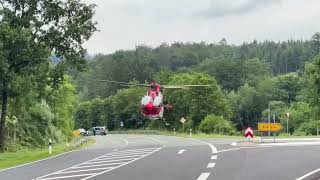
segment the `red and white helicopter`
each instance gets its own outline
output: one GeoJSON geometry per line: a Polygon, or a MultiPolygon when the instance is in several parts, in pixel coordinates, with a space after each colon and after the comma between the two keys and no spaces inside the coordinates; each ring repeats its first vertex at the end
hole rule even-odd
{"type": "Polygon", "coordinates": [[[164,105],[163,100],[163,89],[186,89],[192,87],[208,87],[211,85],[161,85],[157,84],[154,80],[150,85],[144,84],[128,83],[115,81],[107,80],[99,80],[102,81],[112,83],[116,83],[121,85],[124,86],[137,86],[148,87],[148,90],[145,96],[141,98],[141,103],[140,107],[142,116],[152,120],[162,119],[166,124],[167,125],[169,125],[165,120],[163,117],[164,112],[164,108],[172,108],[172,105],[164,105]]]}

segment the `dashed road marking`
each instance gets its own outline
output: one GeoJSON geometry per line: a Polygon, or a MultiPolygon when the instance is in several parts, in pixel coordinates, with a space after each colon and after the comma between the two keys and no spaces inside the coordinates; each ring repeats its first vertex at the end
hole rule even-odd
{"type": "Polygon", "coordinates": [[[208,173],[203,173],[196,179],[199,180],[205,180],[209,177],[210,173],[206,172],[208,173]]]}
{"type": "Polygon", "coordinates": [[[179,150],[178,154],[181,154],[185,152],[187,150],[181,149],[183,150],[179,150]]]}
{"type": "Polygon", "coordinates": [[[209,163],[207,166],[207,168],[214,168],[215,167],[215,163],[209,163]]]}
{"type": "Polygon", "coordinates": [[[140,159],[156,152],[162,149],[162,147],[157,148],[134,149],[116,152],[113,152],[100,156],[96,158],[82,163],[62,170],[55,172],[36,178],[36,180],[49,180],[62,179],[66,180],[70,179],[75,180],[85,180],[99,175],[118,168],[127,164],[131,163],[140,159]]]}
{"type": "Polygon", "coordinates": [[[218,156],[215,155],[211,156],[212,161],[213,160],[216,160],[218,158],[216,157],[218,156]]]}

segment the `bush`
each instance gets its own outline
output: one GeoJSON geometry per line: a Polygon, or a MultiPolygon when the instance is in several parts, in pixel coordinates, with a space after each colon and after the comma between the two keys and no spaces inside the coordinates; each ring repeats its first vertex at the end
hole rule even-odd
{"type": "Polygon", "coordinates": [[[205,117],[205,118],[200,124],[199,128],[200,130],[201,131],[208,134],[210,133],[221,134],[227,134],[231,135],[236,134],[235,128],[231,122],[223,118],[222,116],[209,115],[205,117]]]}
{"type": "Polygon", "coordinates": [[[317,128],[320,128],[320,121],[319,121],[311,120],[313,121],[306,122],[301,124],[299,128],[298,127],[298,132],[303,132],[307,135],[316,135],[317,133],[317,128]]]}

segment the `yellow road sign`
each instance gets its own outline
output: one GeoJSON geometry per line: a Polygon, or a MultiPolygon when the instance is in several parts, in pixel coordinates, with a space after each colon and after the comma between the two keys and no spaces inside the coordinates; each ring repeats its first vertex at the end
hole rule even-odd
{"type": "Polygon", "coordinates": [[[284,128],[281,124],[277,123],[258,123],[258,131],[265,132],[277,132],[283,129],[284,128]]]}

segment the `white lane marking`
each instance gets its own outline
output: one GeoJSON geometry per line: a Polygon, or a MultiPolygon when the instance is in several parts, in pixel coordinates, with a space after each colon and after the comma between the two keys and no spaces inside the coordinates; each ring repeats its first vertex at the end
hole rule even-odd
{"type": "Polygon", "coordinates": [[[237,146],[237,142],[234,142],[229,145],[236,146],[237,146]]]}
{"type": "Polygon", "coordinates": [[[79,166],[71,168],[72,169],[78,169],[85,168],[96,167],[103,166],[116,165],[120,165],[126,162],[119,162],[117,163],[113,163],[99,164],[93,165],[79,166]]]}
{"type": "Polygon", "coordinates": [[[207,142],[196,139],[192,139],[199,142],[200,142],[204,144],[206,144],[211,148],[212,152],[212,154],[214,154],[218,153],[218,152],[215,146],[207,142]]]}
{"type": "Polygon", "coordinates": [[[93,161],[89,162],[83,164],[97,164],[106,162],[110,162],[125,161],[129,161],[133,159],[136,159],[134,158],[127,158],[123,159],[118,159],[112,160],[102,161],[104,160],[100,161],[95,161],[91,162],[93,161]]]}
{"type": "Polygon", "coordinates": [[[107,172],[118,168],[133,162],[143,158],[152,154],[162,149],[162,147],[161,147],[156,150],[140,157],[138,158],[123,164],[113,168],[109,170],[104,171],[88,177],[81,179],[82,180],[86,180],[99,175],[107,172]]]}
{"type": "Polygon", "coordinates": [[[102,170],[111,169],[111,167],[102,167],[104,168],[99,168],[87,169],[81,170],[69,171],[65,171],[58,173],[57,174],[57,175],[60,174],[75,173],[79,172],[92,171],[102,170]]]}
{"type": "MultiPolygon", "coordinates": [[[[63,171],[65,171],[69,169],[71,169],[80,165],[84,164],[88,162],[93,162],[91,161],[99,160],[99,158],[100,158],[107,155],[112,154],[112,152],[102,155],[90,160],[84,162],[70,167],[60,170],[56,172],[51,173],[37,178],[37,179],[41,179],[55,174],[59,173],[63,171]]],[[[142,149],[138,149],[139,150],[144,150],[142,149]]],[[[134,149],[134,150],[138,150],[136,149],[134,149]]],[[[147,148],[150,149],[152,148],[147,148]]],[[[127,151],[129,151],[128,149],[127,151]]]]}
{"type": "Polygon", "coordinates": [[[212,161],[213,160],[216,160],[218,158],[216,157],[218,156],[215,155],[211,156],[212,161]]]}
{"type": "Polygon", "coordinates": [[[319,169],[317,169],[307,174],[296,179],[297,180],[302,180],[320,171],[320,167],[319,169]]]}
{"type": "Polygon", "coordinates": [[[57,157],[61,156],[74,152],[81,150],[82,149],[77,149],[75,150],[74,150],[63,153],[53,156],[43,159],[34,161],[27,163],[12,167],[8,168],[7,168],[0,170],[0,172],[8,170],[14,169],[28,165],[44,161],[57,157]]]}
{"type": "Polygon", "coordinates": [[[117,156],[103,157],[98,158],[97,160],[103,160],[114,159],[127,158],[134,157],[138,157],[142,155],[129,155],[127,156],[117,156]]]}
{"type": "Polygon", "coordinates": [[[261,146],[257,146],[255,147],[244,147],[234,148],[222,150],[218,151],[218,153],[226,152],[231,151],[242,149],[248,149],[263,148],[268,148],[273,146],[265,146],[261,147],[263,146],[259,147],[261,146]]]}
{"type": "Polygon", "coordinates": [[[209,177],[210,173],[203,173],[196,179],[199,180],[205,180],[209,177]]]}
{"type": "Polygon", "coordinates": [[[207,168],[214,168],[215,167],[215,163],[209,163],[207,166],[207,168]]]}
{"type": "Polygon", "coordinates": [[[114,153],[112,154],[116,156],[125,155],[130,155],[143,154],[147,152],[152,152],[150,151],[143,151],[141,152],[120,152],[114,153]]]}
{"type": "Polygon", "coordinates": [[[120,148],[124,148],[124,147],[128,146],[129,142],[127,139],[123,138],[120,138],[126,143],[124,145],[120,146],[120,148]]]}
{"type": "Polygon", "coordinates": [[[178,154],[181,154],[187,150],[181,149],[183,150],[179,150],[178,154]]]}
{"type": "Polygon", "coordinates": [[[60,179],[69,178],[78,177],[87,176],[91,176],[96,174],[98,173],[93,173],[89,174],[81,174],[66,176],[61,176],[49,178],[40,179],[43,180],[47,180],[60,179]]]}
{"type": "Polygon", "coordinates": [[[140,149],[135,149],[120,151],[123,152],[127,152],[138,151],[151,150],[155,150],[159,148],[142,148],[140,149]]]}
{"type": "Polygon", "coordinates": [[[320,145],[320,142],[290,142],[286,143],[270,143],[258,144],[261,146],[298,146],[313,145],[320,145]]]}
{"type": "Polygon", "coordinates": [[[118,151],[118,149],[114,149],[113,151],[118,151]]]}

